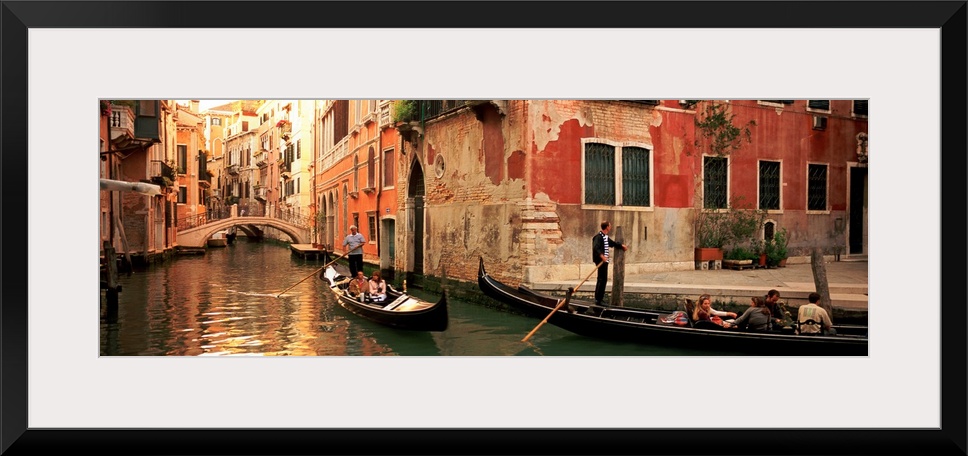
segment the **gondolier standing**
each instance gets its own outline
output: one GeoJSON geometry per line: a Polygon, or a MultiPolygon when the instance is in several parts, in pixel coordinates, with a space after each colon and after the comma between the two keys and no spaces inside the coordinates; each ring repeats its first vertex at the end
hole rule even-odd
{"type": "Polygon", "coordinates": [[[346,236],[342,244],[345,247],[351,249],[348,256],[348,261],[351,274],[350,277],[356,277],[358,271],[363,271],[363,253],[362,246],[366,241],[362,234],[359,233],[356,225],[349,226],[350,234],[346,236]]]}
{"type": "Polygon", "coordinates": [[[593,261],[598,267],[598,272],[595,290],[595,299],[596,305],[604,306],[604,296],[606,285],[608,278],[608,266],[610,249],[616,247],[627,251],[627,246],[620,242],[609,238],[610,224],[607,220],[601,223],[601,231],[592,238],[592,251],[593,261]],[[598,265],[603,262],[606,264],[598,265]]]}

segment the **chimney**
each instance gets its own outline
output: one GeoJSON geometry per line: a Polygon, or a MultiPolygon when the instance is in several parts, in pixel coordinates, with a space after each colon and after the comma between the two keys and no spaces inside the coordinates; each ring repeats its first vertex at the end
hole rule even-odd
{"type": "Polygon", "coordinates": [[[199,100],[191,100],[190,102],[190,106],[191,112],[196,113],[200,112],[199,111],[199,100]]]}

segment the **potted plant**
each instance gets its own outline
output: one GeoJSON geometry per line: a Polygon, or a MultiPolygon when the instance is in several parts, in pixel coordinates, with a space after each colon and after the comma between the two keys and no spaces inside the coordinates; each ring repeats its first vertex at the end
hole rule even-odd
{"type": "Polygon", "coordinates": [[[759,267],[766,267],[767,263],[767,255],[765,251],[765,245],[764,241],[751,240],[750,247],[751,245],[751,251],[755,255],[754,259],[759,267]]]}
{"type": "Polygon", "coordinates": [[[712,211],[700,211],[696,217],[695,228],[696,238],[695,261],[710,261],[723,259],[723,246],[730,240],[730,228],[727,222],[728,216],[728,212],[712,211]]]}
{"type": "Polygon", "coordinates": [[[786,229],[784,228],[774,234],[774,241],[776,245],[775,255],[778,257],[777,266],[780,267],[785,267],[788,256],[788,250],[787,246],[788,234],[786,229]]]}
{"type": "Polygon", "coordinates": [[[786,229],[780,229],[774,233],[774,237],[764,243],[764,250],[767,257],[766,261],[768,267],[778,267],[782,261],[785,267],[785,261],[787,257],[787,233],[786,229]]]}

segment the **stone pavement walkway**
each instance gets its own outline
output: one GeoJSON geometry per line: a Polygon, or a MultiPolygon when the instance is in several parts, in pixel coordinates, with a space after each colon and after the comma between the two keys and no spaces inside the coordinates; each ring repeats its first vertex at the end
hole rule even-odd
{"type": "MultiPolygon", "coordinates": [[[[795,306],[805,303],[809,293],[815,291],[812,266],[808,263],[788,264],[785,268],[733,270],[694,270],[628,274],[625,278],[625,293],[673,294],[699,297],[701,293],[708,293],[712,296],[746,302],[750,296],[764,295],[771,289],[778,289],[783,300],[795,306]]],[[[868,310],[868,264],[866,259],[853,260],[829,261],[825,264],[832,307],[856,310],[868,310]]],[[[533,289],[543,291],[563,291],[577,283],[567,281],[531,283],[533,289]]],[[[578,291],[592,293],[595,285],[594,277],[583,285],[578,291]]],[[[611,280],[606,290],[611,291],[611,280]]]]}

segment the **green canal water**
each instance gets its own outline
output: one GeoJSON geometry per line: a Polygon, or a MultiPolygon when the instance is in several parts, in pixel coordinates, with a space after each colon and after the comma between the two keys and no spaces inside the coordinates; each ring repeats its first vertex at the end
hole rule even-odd
{"type": "MultiPolygon", "coordinates": [[[[449,297],[449,328],[442,332],[417,332],[388,328],[361,318],[343,309],[315,276],[300,283],[281,296],[277,295],[317,270],[324,262],[294,257],[286,246],[274,242],[250,243],[241,238],[226,248],[209,248],[204,255],[181,256],[122,277],[117,321],[107,321],[104,291],[101,298],[100,352],[101,356],[214,356],[219,355],[320,356],[394,355],[411,356],[671,356],[707,354],[684,349],[606,341],[579,336],[546,323],[526,344],[520,340],[538,324],[540,320],[449,297]]],[[[410,289],[415,296],[435,301],[439,296],[420,290],[410,289]]]]}

